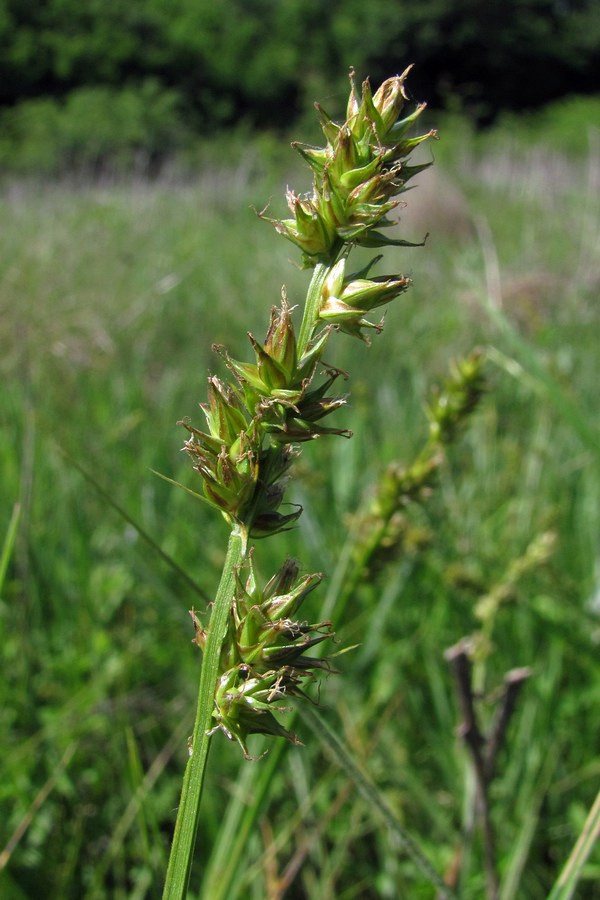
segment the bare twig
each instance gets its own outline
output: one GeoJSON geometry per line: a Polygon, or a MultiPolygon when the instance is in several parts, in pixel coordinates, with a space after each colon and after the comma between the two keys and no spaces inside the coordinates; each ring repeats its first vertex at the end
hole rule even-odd
{"type": "Polygon", "coordinates": [[[463,719],[458,728],[458,733],[468,748],[472,761],[477,790],[476,800],[483,833],[483,843],[488,900],[499,900],[499,887],[496,869],[495,839],[491,819],[488,798],[488,789],[490,781],[488,777],[485,755],[486,741],[479,727],[476,713],[471,679],[472,667],[469,655],[469,641],[463,640],[445,652],[445,657],[453,669],[456,682],[459,703],[463,719]]]}
{"type": "Polygon", "coordinates": [[[495,840],[489,806],[489,787],[495,775],[498,754],[505,741],[508,726],[516,707],[517,699],[524,682],[532,673],[528,667],[515,669],[506,673],[498,707],[488,734],[484,734],[479,725],[472,682],[472,666],[470,658],[471,642],[465,638],[445,652],[445,658],[451,666],[454,674],[462,720],[457,730],[469,751],[476,783],[476,810],[482,825],[485,868],[488,900],[496,900],[499,896],[499,886],[496,868],[496,857],[495,840]]]}
{"type": "Polygon", "coordinates": [[[498,708],[495,716],[486,742],[484,759],[485,771],[488,783],[492,782],[495,772],[495,766],[498,753],[503,745],[509,723],[515,710],[517,698],[524,681],[530,677],[532,671],[528,666],[509,671],[504,678],[504,687],[501,704],[498,708]]]}

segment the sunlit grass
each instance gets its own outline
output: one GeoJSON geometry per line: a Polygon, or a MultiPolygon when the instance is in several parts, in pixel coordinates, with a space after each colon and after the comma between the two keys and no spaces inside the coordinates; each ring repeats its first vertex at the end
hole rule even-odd
{"type": "MultiPolygon", "coordinates": [[[[183,580],[81,475],[61,450],[77,460],[120,507],[210,595],[218,579],[226,530],[187,495],[153,476],[151,468],[191,484],[175,422],[203,398],[205,375],[217,367],[209,345],[227,339],[233,355],[245,354],[243,328],[261,333],[265,307],[278,301],[282,279],[292,303],[304,277],[286,262],[290,253],[251,212],[274,193],[273,184],[235,178],[235,170],[191,184],[128,184],[7,188],[0,202],[1,493],[0,542],[8,535],[15,502],[22,507],[0,600],[3,670],[0,722],[6,736],[0,768],[3,820],[0,851],[16,832],[0,882],[6,897],[159,897],[194,705],[199,659],[187,610],[202,603],[183,580]],[[31,803],[50,784],[38,808],[31,803]]],[[[499,615],[489,667],[492,682],[517,665],[534,670],[521,698],[493,790],[505,897],[545,897],[584,823],[598,779],[598,549],[600,477],[592,436],[597,432],[598,238],[594,159],[560,160],[561,171],[533,154],[522,163],[472,158],[466,150],[459,166],[441,168],[424,208],[410,218],[422,190],[408,195],[407,226],[432,233],[425,249],[399,255],[399,264],[415,276],[415,286],[388,312],[385,331],[368,352],[347,340],[332,363],[345,368],[356,354],[367,353],[342,420],[356,432],[352,442],[311,447],[311,467],[292,498],[306,506],[300,530],[277,544],[276,560],[289,548],[309,571],[324,570],[334,580],[345,525],[388,460],[410,459],[426,429],[422,409],[431,382],[443,378],[449,358],[478,344],[490,347],[490,395],[444,469],[441,489],[418,521],[425,547],[389,569],[381,583],[361,585],[338,632],[341,643],[362,645],[340,661],[344,677],[323,681],[320,698],[360,761],[440,870],[449,868],[459,845],[465,760],[453,734],[458,714],[443,650],[479,627],[472,611],[478,598],[494,587],[537,535],[553,530],[558,538],[551,560],[527,574],[499,615]]],[[[286,876],[290,896],[424,896],[395,842],[315,746],[290,751],[268,787],[259,826],[252,829],[241,860],[239,896],[264,898],[268,875],[286,876]]],[[[200,835],[206,847],[217,846],[227,800],[252,807],[252,784],[236,786],[241,761],[225,741],[219,741],[200,835]]],[[[482,883],[474,873],[464,896],[481,897],[482,883]]]]}

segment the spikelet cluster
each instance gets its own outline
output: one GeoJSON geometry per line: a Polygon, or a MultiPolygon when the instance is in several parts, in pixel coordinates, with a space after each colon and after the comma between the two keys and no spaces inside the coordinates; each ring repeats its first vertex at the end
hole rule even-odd
{"type": "MultiPolygon", "coordinates": [[[[262,343],[249,334],[254,358],[250,363],[233,359],[223,347],[215,347],[229,371],[229,378],[209,377],[207,402],[201,405],[207,426],[199,428],[186,419],[181,422],[190,434],[184,446],[203,482],[203,499],[222,513],[228,523],[248,540],[272,535],[292,527],[302,512],[299,507],[282,506],[290,468],[303,443],[329,435],[351,436],[347,429],[329,426],[324,420],[346,403],[345,396],[335,392],[342,373],[322,360],[331,334],[341,330],[364,340],[364,329],[381,329],[381,323],[371,323],[365,316],[400,296],[411,282],[403,275],[371,276],[379,255],[359,271],[351,272],[347,261],[352,247],[405,246],[408,242],[385,233],[395,223],[390,215],[402,202],[399,198],[411,178],[431,164],[408,165],[409,153],[436,133],[409,135],[425,104],[404,117],[406,72],[386,80],[374,94],[367,79],[359,96],[352,73],[346,121],[339,125],[317,105],[327,146],[320,148],[294,144],[313,172],[313,191],[304,197],[288,190],[289,218],[279,220],[260,214],[300,249],[304,265],[314,270],[300,331],[296,332],[284,290],[280,305],[272,309],[269,327],[262,343]]],[[[258,732],[296,739],[274,718],[286,697],[303,695],[302,684],[328,662],[304,654],[331,634],[330,623],[309,624],[291,619],[307,595],[319,583],[320,575],[300,577],[297,565],[288,561],[262,590],[257,587],[250,555],[246,556],[250,573],[243,586],[240,573],[231,606],[230,626],[221,657],[221,672],[214,705],[215,727],[239,743],[247,755],[247,736],[258,732]]],[[[207,636],[194,612],[197,643],[203,650],[207,636]]]]}
{"type": "MultiPolygon", "coordinates": [[[[295,617],[307,596],[317,587],[322,578],[321,574],[301,576],[298,563],[289,558],[262,589],[258,585],[251,556],[246,565],[248,572],[245,582],[238,573],[227,639],[223,646],[221,664],[222,674],[218,683],[215,701],[215,730],[220,729],[230,740],[236,740],[248,758],[247,736],[253,733],[269,734],[286,738],[296,744],[299,739],[278,722],[272,712],[285,712],[287,697],[306,696],[301,685],[318,669],[332,671],[329,661],[305,654],[332,635],[330,622],[311,624],[295,617]]],[[[207,634],[192,611],[196,634],[194,641],[204,650],[207,634]]]]}

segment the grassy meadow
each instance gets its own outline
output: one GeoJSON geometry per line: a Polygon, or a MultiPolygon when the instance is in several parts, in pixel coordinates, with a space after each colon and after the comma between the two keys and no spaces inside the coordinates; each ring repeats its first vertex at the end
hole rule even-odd
{"type": "MultiPolygon", "coordinates": [[[[353,440],[324,439],[303,448],[290,498],[305,508],[298,527],[259,546],[267,575],[290,553],[328,578],[309,600],[317,616],[347,576],[347,544],[356,512],[367,501],[387,462],[412,460],[427,435],[424,403],[452,359],[480,346],[487,354],[488,393],[446,461],[436,491],[407,513],[412,539],[378,576],[359,583],[335,626],[339,647],[359,645],[338,659],[341,674],[322,678],[318,694],[323,713],[428,859],[443,873],[462,868],[461,898],[485,896],[481,837],[470,820],[474,784],[466,751],[455,733],[460,713],[445,650],[475,634],[482,723],[488,725],[506,672],[526,665],[532,669],[518,699],[490,792],[502,900],[546,898],[580,833],[600,782],[600,642],[598,349],[600,333],[600,152],[592,131],[576,150],[547,145],[542,129],[521,138],[513,123],[480,141],[449,123],[434,168],[421,175],[402,216],[403,236],[416,241],[431,232],[425,248],[390,250],[379,271],[403,271],[415,280],[412,289],[389,308],[384,331],[369,348],[342,334],[330,363],[352,372],[349,403],[337,420],[354,431],[353,440]],[[485,629],[475,611],[486,596],[498,604],[485,629]]],[[[194,178],[59,184],[6,181],[0,195],[0,536],[1,734],[0,896],[7,899],[159,898],[194,715],[200,662],[188,609],[205,610],[219,577],[228,532],[218,516],[152,471],[197,488],[176,422],[187,415],[201,425],[206,375],[222,368],[210,345],[225,342],[234,357],[249,358],[248,330],[261,339],[284,282],[291,303],[301,303],[309,277],[290,262],[296,251],[254,215],[268,201],[280,213],[285,185],[308,188],[308,177],[291,150],[281,159],[259,145],[246,157],[209,160],[194,178]]],[[[273,746],[259,762],[248,762],[221,734],[214,737],[191,893],[192,898],[433,898],[436,894],[406,857],[397,839],[301,720],[295,726],[306,747],[273,746]]],[[[597,897],[600,857],[596,847],[575,896],[597,897]]]]}

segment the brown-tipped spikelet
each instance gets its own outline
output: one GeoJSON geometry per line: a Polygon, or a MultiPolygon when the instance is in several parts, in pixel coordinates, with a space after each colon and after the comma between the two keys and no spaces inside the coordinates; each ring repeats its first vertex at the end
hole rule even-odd
{"type": "Polygon", "coordinates": [[[350,436],[350,431],[325,426],[319,421],[345,404],[345,398],[327,393],[341,373],[330,367],[325,367],[325,379],[320,376],[317,365],[330,332],[325,328],[300,359],[289,307],[284,294],[280,308],[272,308],[270,325],[263,345],[249,335],[255,355],[255,363],[240,362],[230,357],[224,347],[213,348],[223,357],[235,380],[227,383],[212,375],[208,380],[208,404],[201,404],[208,426],[207,433],[198,429],[184,419],[181,423],[191,435],[184,445],[204,483],[204,494],[209,503],[219,509],[230,523],[242,525],[247,533],[256,537],[276,533],[292,525],[300,514],[300,509],[284,514],[278,511],[283,499],[286,480],[284,476],[297,452],[293,445],[331,434],[350,436]]]}
{"type": "Polygon", "coordinates": [[[370,247],[406,244],[387,237],[374,229],[387,227],[395,223],[387,216],[401,203],[397,198],[406,188],[407,182],[431,163],[410,166],[405,163],[412,150],[428,139],[437,137],[435,130],[411,138],[407,134],[426,106],[422,103],[408,116],[400,118],[406,99],[404,84],[409,68],[403,74],[389,79],[373,94],[368,80],[364,81],[360,100],[356,90],[353,70],[351,74],[351,89],[346,122],[337,125],[322,108],[317,105],[327,146],[322,148],[293,144],[310,166],[314,174],[313,192],[303,197],[288,189],[287,200],[292,217],[282,220],[267,218],[277,230],[301,249],[305,265],[312,266],[319,262],[333,263],[345,243],[363,244],[370,247]]]}

